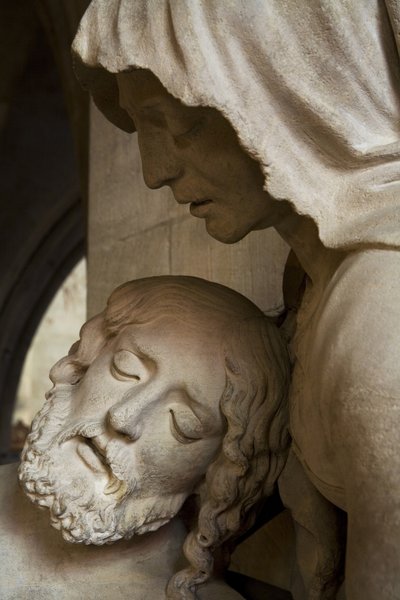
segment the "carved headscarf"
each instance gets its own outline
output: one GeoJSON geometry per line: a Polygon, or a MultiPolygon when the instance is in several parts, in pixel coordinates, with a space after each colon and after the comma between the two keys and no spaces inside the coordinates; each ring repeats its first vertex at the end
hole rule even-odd
{"type": "Polygon", "coordinates": [[[400,246],[400,90],[399,86],[400,0],[157,0],[93,0],[82,21],[73,46],[78,77],[91,92],[98,106],[110,120],[123,129],[133,132],[134,124],[119,106],[115,73],[146,67],[156,75],[168,91],[187,105],[201,105],[215,107],[230,121],[246,151],[259,162],[265,177],[265,188],[275,199],[288,199],[299,214],[308,215],[317,223],[322,241],[328,247],[352,248],[369,244],[400,246]]]}

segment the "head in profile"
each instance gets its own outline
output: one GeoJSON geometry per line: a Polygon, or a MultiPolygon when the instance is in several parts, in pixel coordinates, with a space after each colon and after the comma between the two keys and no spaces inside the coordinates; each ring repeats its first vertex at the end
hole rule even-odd
{"type": "Polygon", "coordinates": [[[204,220],[208,234],[225,243],[237,242],[252,230],[274,226],[287,240],[293,214],[311,219],[317,226],[321,241],[329,248],[347,248],[376,242],[399,246],[399,164],[398,141],[399,103],[399,37],[395,25],[400,19],[399,3],[387,0],[365,2],[347,1],[337,10],[335,3],[327,1],[233,0],[229,2],[170,0],[92,0],[81,22],[73,47],[77,75],[107,119],[128,133],[137,130],[145,180],[150,187],[170,186],[177,202],[188,206],[192,215],[204,220]],[[359,22],[369,22],[368,29],[353,26],[359,22]]]}
{"type": "Polygon", "coordinates": [[[170,276],[144,279],[127,283],[113,291],[105,311],[83,325],[79,342],[51,370],[52,387],[42,409],[35,419],[24,450],[19,476],[24,490],[33,502],[49,509],[50,520],[67,541],[89,544],[103,544],[155,530],[173,518],[190,495],[197,495],[200,507],[195,528],[189,533],[184,549],[191,566],[172,580],[169,594],[190,594],[190,588],[206,580],[213,572],[213,552],[239,534],[250,524],[257,503],[272,492],[285,460],[288,442],[287,421],[288,356],[278,330],[247,298],[223,286],[195,278],[170,276]]]}

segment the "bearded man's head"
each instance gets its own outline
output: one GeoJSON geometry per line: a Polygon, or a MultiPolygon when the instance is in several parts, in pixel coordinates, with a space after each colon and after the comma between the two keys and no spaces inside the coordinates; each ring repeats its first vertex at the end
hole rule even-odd
{"type": "Polygon", "coordinates": [[[200,494],[200,509],[196,531],[190,534],[185,551],[195,570],[197,549],[210,552],[240,531],[255,505],[262,497],[271,493],[284,463],[288,442],[286,401],[289,377],[289,362],[284,344],[276,327],[246,298],[223,286],[195,278],[170,276],[137,280],[123,285],[112,293],[105,311],[83,325],[79,342],[73,345],[68,356],[57,362],[49,374],[54,385],[46,397],[46,403],[35,419],[23,453],[19,474],[23,488],[33,502],[49,509],[52,525],[61,531],[65,540],[90,544],[103,544],[157,529],[175,516],[189,495],[200,494]]]}

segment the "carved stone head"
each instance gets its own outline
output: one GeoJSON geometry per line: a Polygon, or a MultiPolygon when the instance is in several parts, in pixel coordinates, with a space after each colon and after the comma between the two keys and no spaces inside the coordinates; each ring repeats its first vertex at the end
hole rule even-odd
{"type": "Polygon", "coordinates": [[[199,494],[200,509],[197,528],[189,535],[185,553],[193,565],[189,579],[205,580],[212,570],[212,551],[244,528],[257,501],[271,492],[284,462],[288,440],[286,398],[289,376],[286,350],[276,327],[246,298],[223,286],[195,278],[170,276],[130,281],[114,291],[104,312],[83,325],[80,339],[50,372],[53,384],[44,406],[35,419],[24,450],[20,473],[23,488],[32,501],[49,509],[51,522],[68,541],[90,544],[103,544],[157,529],[175,516],[190,495],[199,494]],[[209,556],[207,569],[200,568],[205,556],[209,556]]]}
{"type": "MultiPolygon", "coordinates": [[[[203,147],[206,142],[202,176],[212,187],[216,173],[218,186],[215,205],[194,208],[197,216],[204,216],[209,233],[221,241],[235,241],[252,229],[276,224],[278,204],[288,200],[297,213],[309,217],[317,224],[321,241],[328,247],[336,248],[375,243],[399,246],[399,156],[398,149],[399,95],[399,35],[393,24],[399,21],[398,2],[345,2],[339,11],[333,2],[234,0],[229,2],[164,0],[93,0],[83,18],[73,45],[77,75],[109,120],[126,131],[140,130],[141,124],[129,105],[130,89],[120,103],[121,78],[137,69],[150,70],[170,95],[182,103],[182,120],[186,118],[188,108],[197,109],[196,121],[202,117],[202,108],[209,107],[221,114],[232,127],[244,151],[255,161],[254,180],[240,205],[235,203],[220,205],[220,183],[230,193],[230,180],[215,172],[212,158],[218,150],[222,158],[224,144],[228,155],[233,151],[231,132],[217,141],[217,149],[210,143],[215,114],[208,112],[200,128],[203,147]],[[226,216],[229,208],[234,221],[223,226],[219,206],[226,216]],[[243,207],[254,212],[243,222],[243,207]],[[353,28],[358,22],[369,22],[369,28],[353,28]]],[[[189,133],[190,129],[169,121],[169,143],[158,144],[160,163],[184,143],[190,148],[198,148],[193,136],[174,139],[174,134],[189,133]]],[[[201,187],[187,186],[191,201],[211,199],[201,187]]],[[[175,173],[185,185],[188,170],[175,173]]],[[[231,175],[237,180],[237,166],[232,164],[231,175]]],[[[158,128],[163,132],[164,120],[158,119],[158,128]]],[[[131,87],[141,86],[136,77],[131,87]]]]}

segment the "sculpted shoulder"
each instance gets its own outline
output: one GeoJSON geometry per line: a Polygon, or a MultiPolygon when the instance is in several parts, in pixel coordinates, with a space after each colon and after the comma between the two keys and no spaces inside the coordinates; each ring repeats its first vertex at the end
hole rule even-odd
{"type": "MultiPolygon", "coordinates": [[[[316,478],[314,483],[329,500],[348,510],[350,500],[346,490],[346,469],[355,474],[362,459],[357,453],[360,449],[370,449],[374,456],[368,458],[369,464],[381,458],[381,441],[387,436],[389,441],[396,440],[400,402],[400,373],[398,368],[400,356],[400,251],[369,250],[351,254],[342,262],[321,296],[303,347],[301,368],[295,370],[294,378],[297,395],[292,399],[291,414],[292,433],[301,455],[316,478]],[[357,452],[352,445],[357,445],[357,452]]],[[[395,445],[386,451],[391,454],[395,445]]]]}
{"type": "Polygon", "coordinates": [[[352,253],[342,262],[325,291],[314,321],[310,349],[310,364],[314,373],[320,373],[317,379],[322,387],[322,391],[326,391],[326,386],[337,391],[351,388],[361,381],[364,389],[385,389],[386,393],[398,394],[400,379],[398,372],[400,349],[400,252],[393,250],[379,250],[375,249],[352,253]]]}

